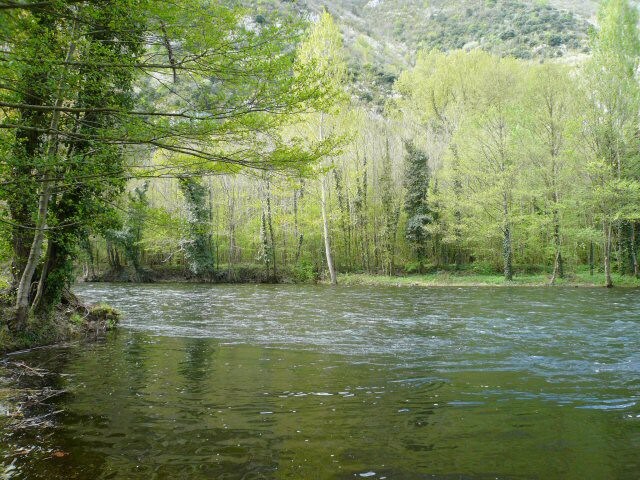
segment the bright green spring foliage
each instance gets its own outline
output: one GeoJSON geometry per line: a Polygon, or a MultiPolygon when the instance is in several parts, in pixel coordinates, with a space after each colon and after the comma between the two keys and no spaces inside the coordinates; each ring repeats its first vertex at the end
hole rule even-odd
{"type": "Polygon", "coordinates": [[[585,64],[583,90],[584,94],[586,119],[585,126],[586,150],[589,160],[589,174],[591,181],[590,200],[596,220],[600,222],[604,239],[604,252],[606,284],[612,286],[611,273],[612,254],[615,249],[614,230],[617,232],[619,270],[639,274],[636,243],[636,224],[640,218],[640,160],[638,135],[638,106],[640,102],[640,88],[638,84],[638,68],[640,57],[640,37],[638,33],[638,13],[636,8],[624,0],[608,0],[602,3],[598,18],[600,26],[598,33],[593,39],[593,57],[585,64]]]}
{"type": "Polygon", "coordinates": [[[638,275],[640,212],[638,121],[640,101],[637,73],[640,51],[636,10],[625,0],[603,1],[589,59],[575,66],[502,57],[476,49],[419,52],[413,66],[400,75],[384,114],[355,106],[359,87],[348,68],[340,26],[326,10],[309,26],[300,21],[199,0],[174,3],[114,0],[104,3],[60,1],[23,4],[2,10],[3,59],[0,63],[0,154],[0,207],[16,285],[32,259],[43,211],[47,226],[31,282],[30,300],[53,306],[71,278],[79,245],[87,251],[87,270],[130,266],[137,270],[183,269],[207,279],[224,274],[231,278],[247,264],[255,264],[273,280],[287,272],[303,272],[308,280],[328,271],[383,273],[437,269],[502,274],[507,281],[524,272],[548,275],[551,284],[586,268],[611,279],[611,272],[638,275]],[[135,225],[135,238],[119,243],[109,236],[135,225]],[[134,192],[147,180],[144,202],[134,192]]]}
{"type": "Polygon", "coordinates": [[[485,258],[497,263],[498,251],[506,279],[513,277],[514,263],[533,265],[552,264],[553,278],[563,277],[566,257],[574,264],[588,261],[594,242],[608,270],[614,242],[619,269],[637,273],[635,221],[639,204],[636,133],[638,126],[637,62],[639,53],[636,12],[625,0],[604,3],[600,16],[600,28],[593,41],[593,56],[585,65],[574,69],[555,64],[536,65],[492,56],[479,51],[443,53],[431,52],[421,54],[414,68],[404,73],[397,84],[401,96],[396,103],[404,118],[420,122],[423,130],[417,135],[432,153],[443,211],[439,231],[449,257],[461,244],[468,258],[485,258]],[[598,238],[597,230],[605,230],[604,240],[598,238]]]}
{"type": "Polygon", "coordinates": [[[129,178],[188,175],[257,168],[292,172],[308,171],[312,163],[335,150],[336,141],[328,134],[320,141],[301,142],[283,129],[305,113],[326,108],[334,101],[317,70],[299,59],[296,47],[305,33],[302,22],[273,19],[257,25],[243,9],[197,0],[170,3],[144,0],[109,0],[105,2],[82,2],[57,0],[48,2],[0,2],[2,57],[0,64],[0,150],[5,154],[0,164],[2,221],[11,226],[13,284],[17,291],[18,327],[23,328],[25,308],[45,311],[59,303],[65,285],[73,278],[73,258],[90,234],[117,230],[117,218],[112,209],[129,178]]]}
{"type": "Polygon", "coordinates": [[[142,263],[142,244],[143,233],[149,214],[149,200],[147,194],[149,185],[147,181],[143,185],[136,187],[128,195],[126,209],[118,229],[108,229],[103,232],[105,239],[112,244],[120,248],[124,254],[124,258],[133,268],[136,273],[140,274],[142,263]]]}

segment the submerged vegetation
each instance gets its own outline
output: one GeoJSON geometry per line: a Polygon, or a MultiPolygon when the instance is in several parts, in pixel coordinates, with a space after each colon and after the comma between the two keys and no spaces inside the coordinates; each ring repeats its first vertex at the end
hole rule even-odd
{"type": "MultiPolygon", "coordinates": [[[[640,169],[637,11],[625,0],[604,0],[595,27],[543,2],[488,1],[472,12],[472,4],[349,2],[353,14],[395,19],[393,39],[409,49],[395,56],[368,39],[345,37],[338,20],[326,10],[310,20],[287,2],[212,3],[196,0],[175,3],[119,0],[81,2],[57,0],[42,2],[0,2],[0,249],[8,279],[3,295],[2,338],[48,341],[92,316],[69,308],[70,286],[77,278],[146,281],[181,278],[204,281],[368,281],[368,275],[418,274],[414,283],[467,283],[469,271],[488,276],[473,283],[517,283],[637,285],[640,216],[640,169]],[[570,52],[587,54],[570,64],[554,60],[570,52]],[[365,93],[367,83],[387,85],[374,95],[365,93]],[[419,276],[431,271],[447,271],[446,277],[419,276]]],[[[106,326],[113,323],[110,311],[100,310],[106,326]]],[[[371,31],[382,31],[374,20],[371,31]]]]}

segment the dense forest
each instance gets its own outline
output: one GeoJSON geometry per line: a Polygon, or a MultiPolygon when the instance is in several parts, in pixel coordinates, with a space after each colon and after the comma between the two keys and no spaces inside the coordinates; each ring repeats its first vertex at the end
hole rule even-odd
{"type": "MultiPolygon", "coordinates": [[[[483,8],[463,16],[430,6],[413,29],[400,9],[389,38],[409,47],[390,56],[372,38],[354,35],[346,42],[339,19],[326,10],[319,12],[272,1],[244,5],[193,0],[175,3],[145,0],[53,1],[0,1],[0,251],[7,275],[5,326],[23,331],[30,316],[46,316],[66,299],[67,287],[78,278],[136,281],[186,278],[207,281],[338,281],[340,272],[392,275],[440,271],[502,275],[507,282],[522,274],[545,274],[550,284],[581,271],[602,272],[606,286],[613,286],[613,275],[639,276],[640,178],[638,121],[640,94],[637,75],[640,46],[637,9],[625,0],[604,0],[594,28],[570,12],[542,3],[482,2],[483,8]]],[[[372,10],[381,1],[352,7],[372,10]]]]}

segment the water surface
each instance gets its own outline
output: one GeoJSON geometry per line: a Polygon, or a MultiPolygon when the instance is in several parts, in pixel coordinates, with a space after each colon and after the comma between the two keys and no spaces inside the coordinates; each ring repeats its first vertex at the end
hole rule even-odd
{"type": "Polygon", "coordinates": [[[88,301],[105,301],[124,311],[123,327],[102,342],[43,349],[11,356],[10,360],[49,371],[43,376],[23,376],[19,387],[45,386],[65,392],[24,413],[49,417],[41,428],[9,429],[12,403],[0,400],[0,425],[5,424],[0,449],[15,478],[142,479],[461,479],[638,479],[640,468],[640,306],[636,290],[537,288],[387,288],[286,286],[138,285],[78,285],[77,292],[88,301]]]}

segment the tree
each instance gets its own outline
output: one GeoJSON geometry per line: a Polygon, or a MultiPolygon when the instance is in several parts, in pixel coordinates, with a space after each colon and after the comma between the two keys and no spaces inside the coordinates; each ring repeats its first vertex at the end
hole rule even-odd
{"type": "MultiPolygon", "coordinates": [[[[576,183],[576,170],[569,169],[574,165],[570,157],[571,141],[576,105],[576,99],[572,92],[567,68],[561,65],[547,63],[533,68],[527,81],[530,86],[525,101],[526,112],[523,116],[524,126],[526,130],[522,140],[530,156],[531,168],[526,170],[531,173],[531,178],[526,178],[532,198],[536,196],[536,190],[541,191],[541,202],[545,205],[543,219],[551,225],[553,244],[553,270],[550,283],[554,284],[557,278],[565,278],[565,259],[563,253],[563,216],[566,204],[565,197],[569,196],[572,183],[576,183]]],[[[536,223],[537,228],[547,226],[536,223]]]]}
{"type": "Polygon", "coordinates": [[[388,136],[385,140],[385,147],[382,159],[381,170],[378,183],[379,187],[379,194],[381,206],[381,219],[382,223],[380,231],[381,235],[381,251],[382,270],[385,274],[390,275],[394,274],[397,239],[397,235],[401,204],[399,200],[399,195],[395,190],[395,183],[393,180],[393,167],[388,136]]]}
{"type": "MultiPolygon", "coordinates": [[[[344,86],[346,71],[342,41],[342,36],[332,17],[328,12],[324,11],[315,25],[306,41],[300,47],[300,57],[303,63],[315,69],[327,82],[326,87],[337,101],[331,107],[315,115],[315,119],[306,120],[317,129],[316,137],[318,141],[323,142],[332,130],[333,115],[340,104],[344,102],[344,86]]],[[[331,158],[329,165],[320,165],[319,172],[320,203],[322,215],[323,233],[326,261],[332,286],[337,284],[337,276],[332,252],[328,208],[328,173],[333,167],[333,162],[331,158]]]]}
{"type": "Polygon", "coordinates": [[[438,176],[440,183],[438,190],[439,203],[445,207],[439,213],[439,222],[432,222],[427,229],[433,238],[440,238],[445,246],[453,250],[456,267],[461,268],[464,239],[465,221],[463,214],[463,174],[459,148],[456,137],[463,122],[474,110],[481,97],[478,93],[479,74],[490,55],[481,51],[466,52],[460,51],[445,53],[434,51],[420,51],[414,68],[402,73],[396,86],[401,96],[395,102],[405,122],[419,127],[415,135],[425,150],[431,170],[431,184],[435,187],[434,176],[438,176]]]}
{"type": "Polygon", "coordinates": [[[587,104],[586,108],[587,118],[584,131],[594,186],[593,206],[601,223],[604,240],[604,267],[607,287],[613,286],[611,274],[611,261],[614,229],[621,235],[626,221],[637,220],[639,214],[635,200],[639,177],[638,162],[638,114],[640,106],[640,90],[637,73],[640,54],[640,38],[638,32],[638,11],[625,0],[607,0],[602,3],[598,16],[599,29],[593,39],[592,56],[585,66],[583,91],[587,104]]]}
{"type": "Polygon", "coordinates": [[[76,248],[91,230],[101,229],[102,213],[123,190],[126,177],[218,173],[222,166],[297,171],[335,150],[335,140],[328,134],[319,141],[303,143],[282,133],[282,127],[298,115],[325,106],[332,101],[315,69],[297,59],[295,46],[300,38],[300,25],[272,22],[257,26],[247,23],[244,10],[193,0],[172,4],[164,2],[113,0],[105,2],[66,2],[21,3],[2,10],[3,55],[12,68],[3,67],[0,88],[0,107],[5,112],[0,129],[11,134],[1,136],[11,154],[0,166],[3,181],[0,196],[9,205],[9,221],[13,226],[13,269],[16,300],[16,329],[24,329],[27,312],[33,305],[32,281],[37,270],[41,270],[39,290],[54,277],[46,304],[54,307],[71,275],[69,266],[76,248]],[[150,165],[132,160],[140,156],[140,147],[172,155],[155,155],[167,161],[150,165]],[[50,247],[42,258],[41,252],[46,239],[50,247]]]}
{"type": "Polygon", "coordinates": [[[399,106],[408,109],[425,127],[433,164],[443,166],[441,171],[433,174],[442,180],[438,185],[439,202],[449,211],[441,213],[440,229],[445,239],[455,245],[456,257],[460,255],[460,241],[464,231],[466,243],[485,248],[487,237],[500,246],[503,272],[506,280],[513,278],[513,260],[514,211],[519,157],[516,142],[520,128],[523,65],[514,59],[501,59],[480,51],[445,54],[434,52],[421,55],[414,69],[401,77],[399,86],[402,96],[399,106]],[[451,233],[444,230],[447,224],[453,226],[451,233]]]}
{"type": "MultiPolygon", "coordinates": [[[[149,204],[148,191],[149,183],[145,182],[140,186],[135,187],[128,195],[126,208],[124,217],[121,222],[123,228],[115,229],[109,229],[102,233],[109,243],[122,249],[125,257],[131,267],[133,267],[135,278],[140,279],[144,278],[142,270],[142,256],[143,248],[142,244],[147,218],[149,214],[149,204]]],[[[115,256],[112,264],[113,270],[120,270],[122,267],[119,260],[119,256],[115,256]]],[[[38,285],[43,285],[46,283],[41,281],[38,285]]]]}
{"type": "Polygon", "coordinates": [[[430,183],[430,170],[427,156],[424,152],[417,148],[412,141],[405,141],[404,145],[406,150],[404,184],[406,191],[404,205],[404,209],[408,217],[405,234],[407,240],[415,250],[421,271],[427,254],[429,236],[426,228],[434,219],[429,203],[428,195],[430,183]]]}
{"type": "Polygon", "coordinates": [[[207,204],[208,194],[207,187],[198,179],[191,177],[181,177],[179,181],[180,190],[186,202],[187,210],[188,236],[183,243],[186,258],[192,273],[196,275],[211,278],[215,270],[215,260],[213,254],[213,243],[210,231],[210,208],[207,204]]]}

